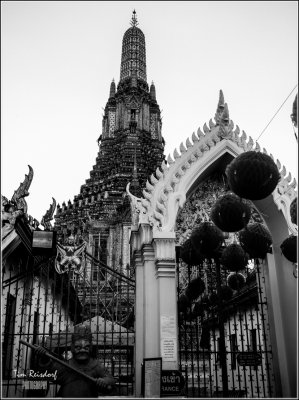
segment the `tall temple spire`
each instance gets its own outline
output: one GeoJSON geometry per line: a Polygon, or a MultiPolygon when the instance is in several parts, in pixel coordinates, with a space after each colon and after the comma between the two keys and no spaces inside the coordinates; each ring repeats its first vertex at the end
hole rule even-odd
{"type": "MultiPolygon", "coordinates": [[[[68,203],[58,210],[56,225],[60,235],[65,234],[65,226],[74,226],[83,233],[86,229],[86,211],[93,222],[92,234],[96,235],[100,232],[101,236],[100,240],[102,248],[107,248],[107,239],[110,234],[109,227],[118,222],[121,214],[128,205],[124,200],[124,195],[128,182],[132,182],[130,191],[138,197],[142,197],[142,191],[149,176],[155,172],[165,158],[164,153],[165,142],[162,136],[162,124],[160,108],[156,98],[156,89],[153,82],[150,88],[146,80],[145,38],[143,32],[137,26],[136,12],[134,9],[130,27],[125,31],[122,42],[122,48],[120,80],[116,86],[114,79],[110,83],[109,97],[105,107],[102,119],[102,132],[98,140],[99,151],[89,177],[81,186],[80,192],[74,199],[74,205],[68,203]]],[[[130,218],[130,213],[124,215],[128,223],[130,218]]]]}
{"type": "Polygon", "coordinates": [[[125,33],[123,37],[122,46],[121,68],[120,75],[120,81],[124,80],[131,77],[133,75],[133,71],[136,71],[136,75],[137,79],[141,79],[146,82],[147,81],[146,70],[146,55],[145,38],[143,33],[137,26],[138,24],[136,16],[136,12],[134,9],[133,14],[131,21],[131,26],[125,33]]]}

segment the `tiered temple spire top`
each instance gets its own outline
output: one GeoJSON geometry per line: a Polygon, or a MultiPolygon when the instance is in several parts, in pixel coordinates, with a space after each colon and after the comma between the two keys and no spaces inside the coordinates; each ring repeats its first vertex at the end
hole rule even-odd
{"type": "Polygon", "coordinates": [[[135,72],[135,77],[142,80],[146,82],[147,79],[146,74],[146,57],[145,38],[143,33],[140,28],[137,27],[138,23],[136,15],[136,11],[134,9],[133,14],[131,21],[131,26],[125,33],[123,37],[122,46],[121,68],[120,77],[120,82],[128,78],[132,78],[132,76],[135,72]]]}

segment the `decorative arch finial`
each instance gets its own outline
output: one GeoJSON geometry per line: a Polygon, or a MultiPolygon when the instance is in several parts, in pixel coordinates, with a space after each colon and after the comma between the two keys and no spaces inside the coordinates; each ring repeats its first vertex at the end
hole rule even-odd
{"type": "Polygon", "coordinates": [[[138,24],[137,18],[136,16],[136,12],[134,8],[132,17],[131,22],[130,21],[132,27],[136,27],[138,24]]]}
{"type": "Polygon", "coordinates": [[[223,92],[224,91],[220,90],[219,95],[219,99],[215,116],[215,120],[217,125],[219,125],[220,121],[225,105],[223,92]]]}

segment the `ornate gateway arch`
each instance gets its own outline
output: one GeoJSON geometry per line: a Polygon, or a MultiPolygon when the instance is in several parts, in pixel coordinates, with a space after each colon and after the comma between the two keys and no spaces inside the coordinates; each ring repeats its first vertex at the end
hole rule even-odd
{"type": "MultiPolygon", "coordinates": [[[[161,165],[146,183],[142,198],[138,198],[130,193],[128,184],[127,192],[130,199],[133,218],[131,238],[131,255],[136,271],[136,346],[135,355],[136,377],[136,396],[141,395],[141,365],[144,358],[162,357],[162,369],[178,369],[178,326],[177,303],[177,280],[175,264],[175,230],[178,211],[202,181],[206,179],[216,170],[224,172],[227,165],[240,154],[246,151],[267,152],[257,143],[229,119],[228,109],[221,90],[215,118],[192,134],[191,139],[187,138],[185,146],[182,142],[178,150],[174,149],[173,158],[169,155],[167,161],[161,165]]],[[[293,266],[281,253],[280,244],[290,233],[296,233],[296,226],[292,223],[290,213],[290,204],[297,195],[296,182],[277,159],[276,163],[281,177],[275,191],[265,199],[253,202],[271,233],[273,241],[273,254],[268,254],[265,267],[265,284],[268,289],[269,318],[271,326],[271,344],[274,351],[274,362],[283,397],[294,396],[297,376],[296,355],[297,282],[293,275],[293,266]]]]}

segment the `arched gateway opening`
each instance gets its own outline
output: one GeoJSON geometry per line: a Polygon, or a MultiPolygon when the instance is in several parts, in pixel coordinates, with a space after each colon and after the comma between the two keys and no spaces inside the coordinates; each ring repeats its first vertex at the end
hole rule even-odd
{"type": "MultiPolygon", "coordinates": [[[[144,358],[162,357],[162,370],[179,370],[185,377],[185,395],[192,397],[289,397],[296,395],[297,284],[292,265],[281,253],[280,245],[290,233],[295,233],[296,228],[291,222],[289,210],[290,204],[296,196],[296,182],[277,161],[281,178],[274,192],[265,199],[251,202],[252,220],[262,222],[270,231],[272,238],[272,249],[263,260],[254,258],[242,272],[245,283],[242,289],[233,290],[231,298],[221,302],[221,309],[213,303],[213,294],[218,283],[227,285],[229,271],[221,270],[219,274],[212,260],[190,265],[183,262],[180,256],[180,247],[189,237],[194,226],[202,221],[209,220],[209,212],[213,202],[228,189],[224,171],[230,161],[246,150],[262,151],[256,143],[229,120],[228,110],[221,92],[215,119],[192,135],[192,144],[189,139],[180,145],[180,152],[174,150],[174,160],[169,156],[167,162],[149,179],[141,199],[129,194],[134,220],[131,237],[132,258],[136,269],[136,342],[135,351],[136,395],[141,395],[141,368],[144,358]],[[205,284],[205,290],[186,305],[183,300],[188,285],[196,278],[201,278],[205,284]],[[203,306],[205,298],[208,304],[203,306]]],[[[234,233],[226,236],[227,243],[238,239],[234,233]]]]}

